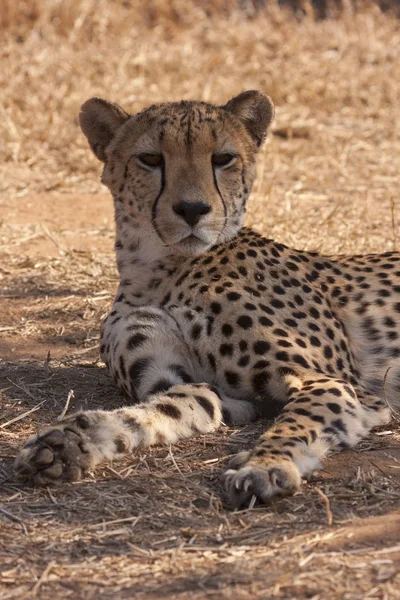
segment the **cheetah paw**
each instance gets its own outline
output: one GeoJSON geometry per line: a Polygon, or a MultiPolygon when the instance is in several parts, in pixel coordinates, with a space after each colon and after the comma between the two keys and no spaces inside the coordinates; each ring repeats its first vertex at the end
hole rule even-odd
{"type": "Polygon", "coordinates": [[[31,438],[21,450],[16,459],[14,467],[17,474],[20,478],[38,485],[46,485],[57,482],[80,480],[85,474],[93,468],[95,451],[85,434],[71,424],[66,424],[46,430],[31,438]]]}
{"type": "Polygon", "coordinates": [[[277,496],[281,497],[294,494],[300,487],[301,483],[300,473],[294,464],[277,464],[269,466],[245,466],[237,470],[233,469],[229,469],[224,475],[225,488],[228,494],[229,499],[234,508],[247,508],[254,495],[259,503],[267,504],[271,499],[277,496]]]}

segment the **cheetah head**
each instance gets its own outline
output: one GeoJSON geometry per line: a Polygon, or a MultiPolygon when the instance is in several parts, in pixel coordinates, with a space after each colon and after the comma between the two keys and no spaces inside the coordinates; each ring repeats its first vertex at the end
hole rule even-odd
{"type": "Polygon", "coordinates": [[[161,246],[170,254],[197,255],[216,244],[233,238],[242,225],[246,204],[255,176],[255,157],[264,140],[274,113],[273,105],[269,97],[257,91],[247,91],[232,99],[223,106],[214,106],[206,103],[186,101],[154,105],[134,115],[130,115],[118,106],[98,98],[92,98],[83,104],[80,115],[81,127],[94,153],[104,164],[102,181],[110,189],[115,201],[117,227],[128,229],[133,227],[155,245],[161,246]]]}

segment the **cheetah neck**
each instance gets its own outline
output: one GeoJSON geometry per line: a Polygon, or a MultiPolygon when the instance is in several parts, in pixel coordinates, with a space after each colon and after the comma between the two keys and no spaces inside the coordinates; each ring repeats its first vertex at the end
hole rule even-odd
{"type": "Polygon", "coordinates": [[[132,305],[159,305],[167,292],[171,277],[186,264],[188,258],[184,256],[178,256],[173,254],[164,246],[155,232],[151,230],[141,228],[135,224],[134,220],[126,217],[121,218],[116,214],[116,251],[117,265],[120,278],[120,282],[117,295],[123,293],[125,299],[132,305]]]}

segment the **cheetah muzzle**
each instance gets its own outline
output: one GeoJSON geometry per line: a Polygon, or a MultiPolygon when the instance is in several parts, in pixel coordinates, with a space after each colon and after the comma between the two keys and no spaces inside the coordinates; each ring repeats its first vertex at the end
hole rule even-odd
{"type": "Polygon", "coordinates": [[[242,226],[247,202],[255,177],[255,160],[274,115],[271,99],[259,92],[248,90],[221,106],[187,101],[154,105],[132,116],[116,105],[94,97],[83,104],[80,115],[81,127],[95,155],[103,164],[102,180],[114,199],[116,227],[116,253],[120,282],[112,309],[104,322],[101,339],[101,355],[111,376],[130,401],[122,409],[85,411],[31,438],[16,459],[17,474],[38,484],[73,481],[82,478],[100,463],[131,454],[139,446],[165,444],[216,430],[223,423],[241,425],[262,414],[271,420],[270,426],[249,451],[237,455],[224,477],[225,488],[232,506],[246,507],[253,497],[264,504],[276,496],[291,494],[300,488],[302,478],[310,476],[329,450],[354,446],[374,427],[390,420],[385,393],[391,405],[400,404],[400,254],[396,253],[349,257],[326,257],[287,247],[242,226]]]}

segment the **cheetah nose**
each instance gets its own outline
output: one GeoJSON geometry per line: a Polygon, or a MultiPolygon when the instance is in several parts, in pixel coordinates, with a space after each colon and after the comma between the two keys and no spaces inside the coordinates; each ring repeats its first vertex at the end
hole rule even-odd
{"type": "Polygon", "coordinates": [[[211,211],[211,207],[207,203],[200,201],[196,202],[186,201],[181,201],[173,207],[174,212],[181,217],[187,223],[192,226],[196,225],[198,223],[202,216],[207,214],[211,211]]]}

